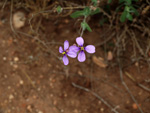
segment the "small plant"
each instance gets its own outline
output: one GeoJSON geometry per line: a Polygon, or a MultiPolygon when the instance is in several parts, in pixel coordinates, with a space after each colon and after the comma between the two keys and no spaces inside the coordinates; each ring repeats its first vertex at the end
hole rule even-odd
{"type": "MultiPolygon", "coordinates": [[[[79,62],[84,62],[86,60],[86,56],[84,51],[88,52],[89,53],[95,53],[95,46],[91,45],[85,46],[85,47],[83,46],[84,42],[84,38],[83,40],[82,36],[85,30],[89,30],[87,31],[92,32],[92,30],[87,21],[87,18],[96,14],[101,13],[103,14],[101,15],[105,18],[100,20],[100,25],[101,25],[105,24],[103,23],[110,20],[107,19],[112,19],[112,14],[110,6],[111,6],[112,0],[107,0],[107,5],[105,5],[109,7],[107,7],[102,9],[101,7],[100,9],[99,2],[100,4],[99,0],[91,0],[91,2],[89,6],[85,6],[78,8],[82,10],[79,10],[74,12],[70,15],[73,19],[77,18],[81,18],[83,19],[80,25],[82,30],[79,37],[76,38],[76,41],[78,45],[79,46],[73,45],[69,47],[69,42],[67,41],[64,42],[64,51],[61,46],[59,49],[59,51],[62,55],[63,53],[63,59],[64,65],[68,65],[69,63],[69,61],[67,57],[68,56],[72,58],[78,57],[77,58],[79,62]]],[[[126,20],[133,21],[133,17],[134,15],[138,16],[139,14],[137,10],[135,3],[139,1],[137,0],[119,0],[119,5],[121,5],[117,8],[117,14],[120,14],[120,10],[118,10],[118,9],[123,8],[123,12],[121,13],[120,20],[121,22],[125,22],[126,20]]],[[[62,11],[66,8],[63,8],[60,6],[59,5],[56,9],[58,14],[62,13],[62,11]]]]}
{"type": "MultiPolygon", "coordinates": [[[[86,21],[86,19],[89,15],[90,16],[94,15],[100,12],[100,10],[101,9],[97,8],[94,10],[93,10],[89,7],[85,7],[83,10],[79,11],[77,11],[71,14],[70,16],[73,18],[84,17],[83,22],[81,22],[81,28],[84,30],[82,31],[87,30],[90,32],[92,32],[92,30],[86,21]]],[[[96,4],[95,2],[94,4],[96,4]]]]}
{"type": "Polygon", "coordinates": [[[122,14],[121,15],[120,20],[121,22],[125,22],[126,18],[127,19],[131,21],[133,20],[133,15],[134,13],[137,17],[139,14],[136,8],[134,6],[136,5],[133,5],[133,2],[138,2],[138,0],[119,0],[119,3],[123,5],[120,6],[124,5],[124,10],[122,14]]]}

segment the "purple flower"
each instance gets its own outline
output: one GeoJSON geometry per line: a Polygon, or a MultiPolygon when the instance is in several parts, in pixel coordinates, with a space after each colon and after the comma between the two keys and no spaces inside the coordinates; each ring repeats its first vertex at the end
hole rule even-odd
{"type": "Polygon", "coordinates": [[[73,58],[74,58],[78,55],[75,53],[76,52],[70,51],[69,46],[69,42],[66,40],[64,43],[64,51],[61,45],[59,48],[59,52],[63,54],[64,55],[63,58],[64,65],[68,65],[69,64],[69,60],[67,56],[67,55],[73,58]]]}
{"type": "Polygon", "coordinates": [[[78,54],[78,60],[79,62],[84,62],[86,60],[86,56],[85,56],[84,50],[89,53],[95,53],[95,46],[92,45],[87,45],[86,47],[83,46],[84,43],[84,41],[82,37],[78,37],[76,38],[76,41],[79,47],[76,46],[72,46],[70,48],[71,51],[74,51],[76,54],[78,52],[80,53],[78,54]],[[79,51],[80,51],[80,52],[79,51]]]}

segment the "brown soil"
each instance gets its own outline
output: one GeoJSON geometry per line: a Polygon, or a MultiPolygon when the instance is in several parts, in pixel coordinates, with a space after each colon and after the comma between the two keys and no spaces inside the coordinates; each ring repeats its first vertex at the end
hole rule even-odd
{"type": "MultiPolygon", "coordinates": [[[[114,67],[102,68],[96,65],[92,60],[92,55],[87,55],[87,59],[84,63],[80,63],[75,59],[70,59],[70,62],[68,66],[64,66],[62,62],[58,58],[62,57],[61,56],[58,51],[59,46],[62,45],[65,40],[68,40],[71,44],[75,43],[75,38],[79,36],[77,26],[74,24],[76,20],[70,19],[54,19],[42,21],[42,25],[44,26],[45,30],[44,32],[40,32],[38,38],[43,41],[48,48],[44,46],[38,41],[34,40],[35,37],[28,37],[22,34],[17,33],[16,36],[10,27],[9,18],[8,13],[4,12],[0,16],[1,20],[0,21],[0,113],[69,113],[111,113],[113,110],[108,107],[99,99],[90,92],[88,92],[72,85],[72,83],[76,84],[89,89],[94,92],[106,101],[120,113],[140,113],[139,109],[127,91],[124,87],[121,82],[120,77],[118,66],[114,67]]],[[[124,80],[128,87],[140,106],[144,113],[150,113],[150,93],[137,85],[125,74],[123,74],[124,80]]],[[[135,78],[138,82],[146,87],[150,88],[150,73],[149,75],[146,66],[139,66],[131,65],[124,69],[124,72],[127,72],[135,78]]],[[[96,44],[101,42],[99,35],[103,33],[104,28],[102,29],[98,28],[92,32],[85,32],[83,36],[85,40],[85,44],[96,44]]],[[[101,47],[97,47],[94,55],[98,57],[104,57],[104,53],[101,47]]],[[[25,26],[18,30],[30,34],[31,30],[27,22],[25,26]]]]}

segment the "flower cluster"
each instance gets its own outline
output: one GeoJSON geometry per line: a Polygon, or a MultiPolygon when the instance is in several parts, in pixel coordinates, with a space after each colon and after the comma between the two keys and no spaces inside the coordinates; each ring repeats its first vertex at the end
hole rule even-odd
{"type": "Polygon", "coordinates": [[[63,49],[60,45],[59,50],[59,51],[62,55],[63,53],[63,59],[64,65],[68,65],[69,63],[69,61],[67,57],[68,56],[72,58],[76,58],[78,54],[78,60],[79,62],[83,62],[87,59],[86,58],[84,51],[88,52],[89,53],[95,53],[95,46],[93,45],[88,45],[84,47],[84,45],[83,47],[84,41],[82,37],[78,37],[76,38],[76,42],[78,45],[79,46],[73,45],[69,47],[69,42],[66,40],[64,43],[64,51],[63,49]]]}

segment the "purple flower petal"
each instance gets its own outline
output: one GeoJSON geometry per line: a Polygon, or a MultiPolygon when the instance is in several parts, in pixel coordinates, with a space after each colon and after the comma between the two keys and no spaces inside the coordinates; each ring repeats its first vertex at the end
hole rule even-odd
{"type": "Polygon", "coordinates": [[[69,42],[66,40],[64,43],[64,51],[66,51],[69,47],[69,42]]]}
{"type": "Polygon", "coordinates": [[[72,45],[74,46],[70,46],[69,48],[69,52],[70,51],[77,53],[80,49],[79,47],[72,45]]]}
{"type": "Polygon", "coordinates": [[[84,41],[82,37],[78,37],[77,36],[76,41],[79,46],[83,46],[84,42],[84,41]]]}
{"type": "Polygon", "coordinates": [[[79,62],[83,62],[87,59],[86,58],[84,51],[81,51],[78,55],[78,60],[79,62]]]}
{"type": "Polygon", "coordinates": [[[59,52],[62,53],[63,51],[63,49],[60,45],[59,50],[59,52]]]}
{"type": "Polygon", "coordinates": [[[95,46],[91,45],[87,45],[85,48],[85,50],[89,53],[95,53],[95,46]]]}
{"type": "Polygon", "coordinates": [[[69,57],[74,58],[77,56],[77,53],[73,52],[74,51],[69,51],[67,54],[69,57]]]}
{"type": "Polygon", "coordinates": [[[69,61],[66,55],[64,55],[63,58],[64,65],[68,65],[69,61]]]}

